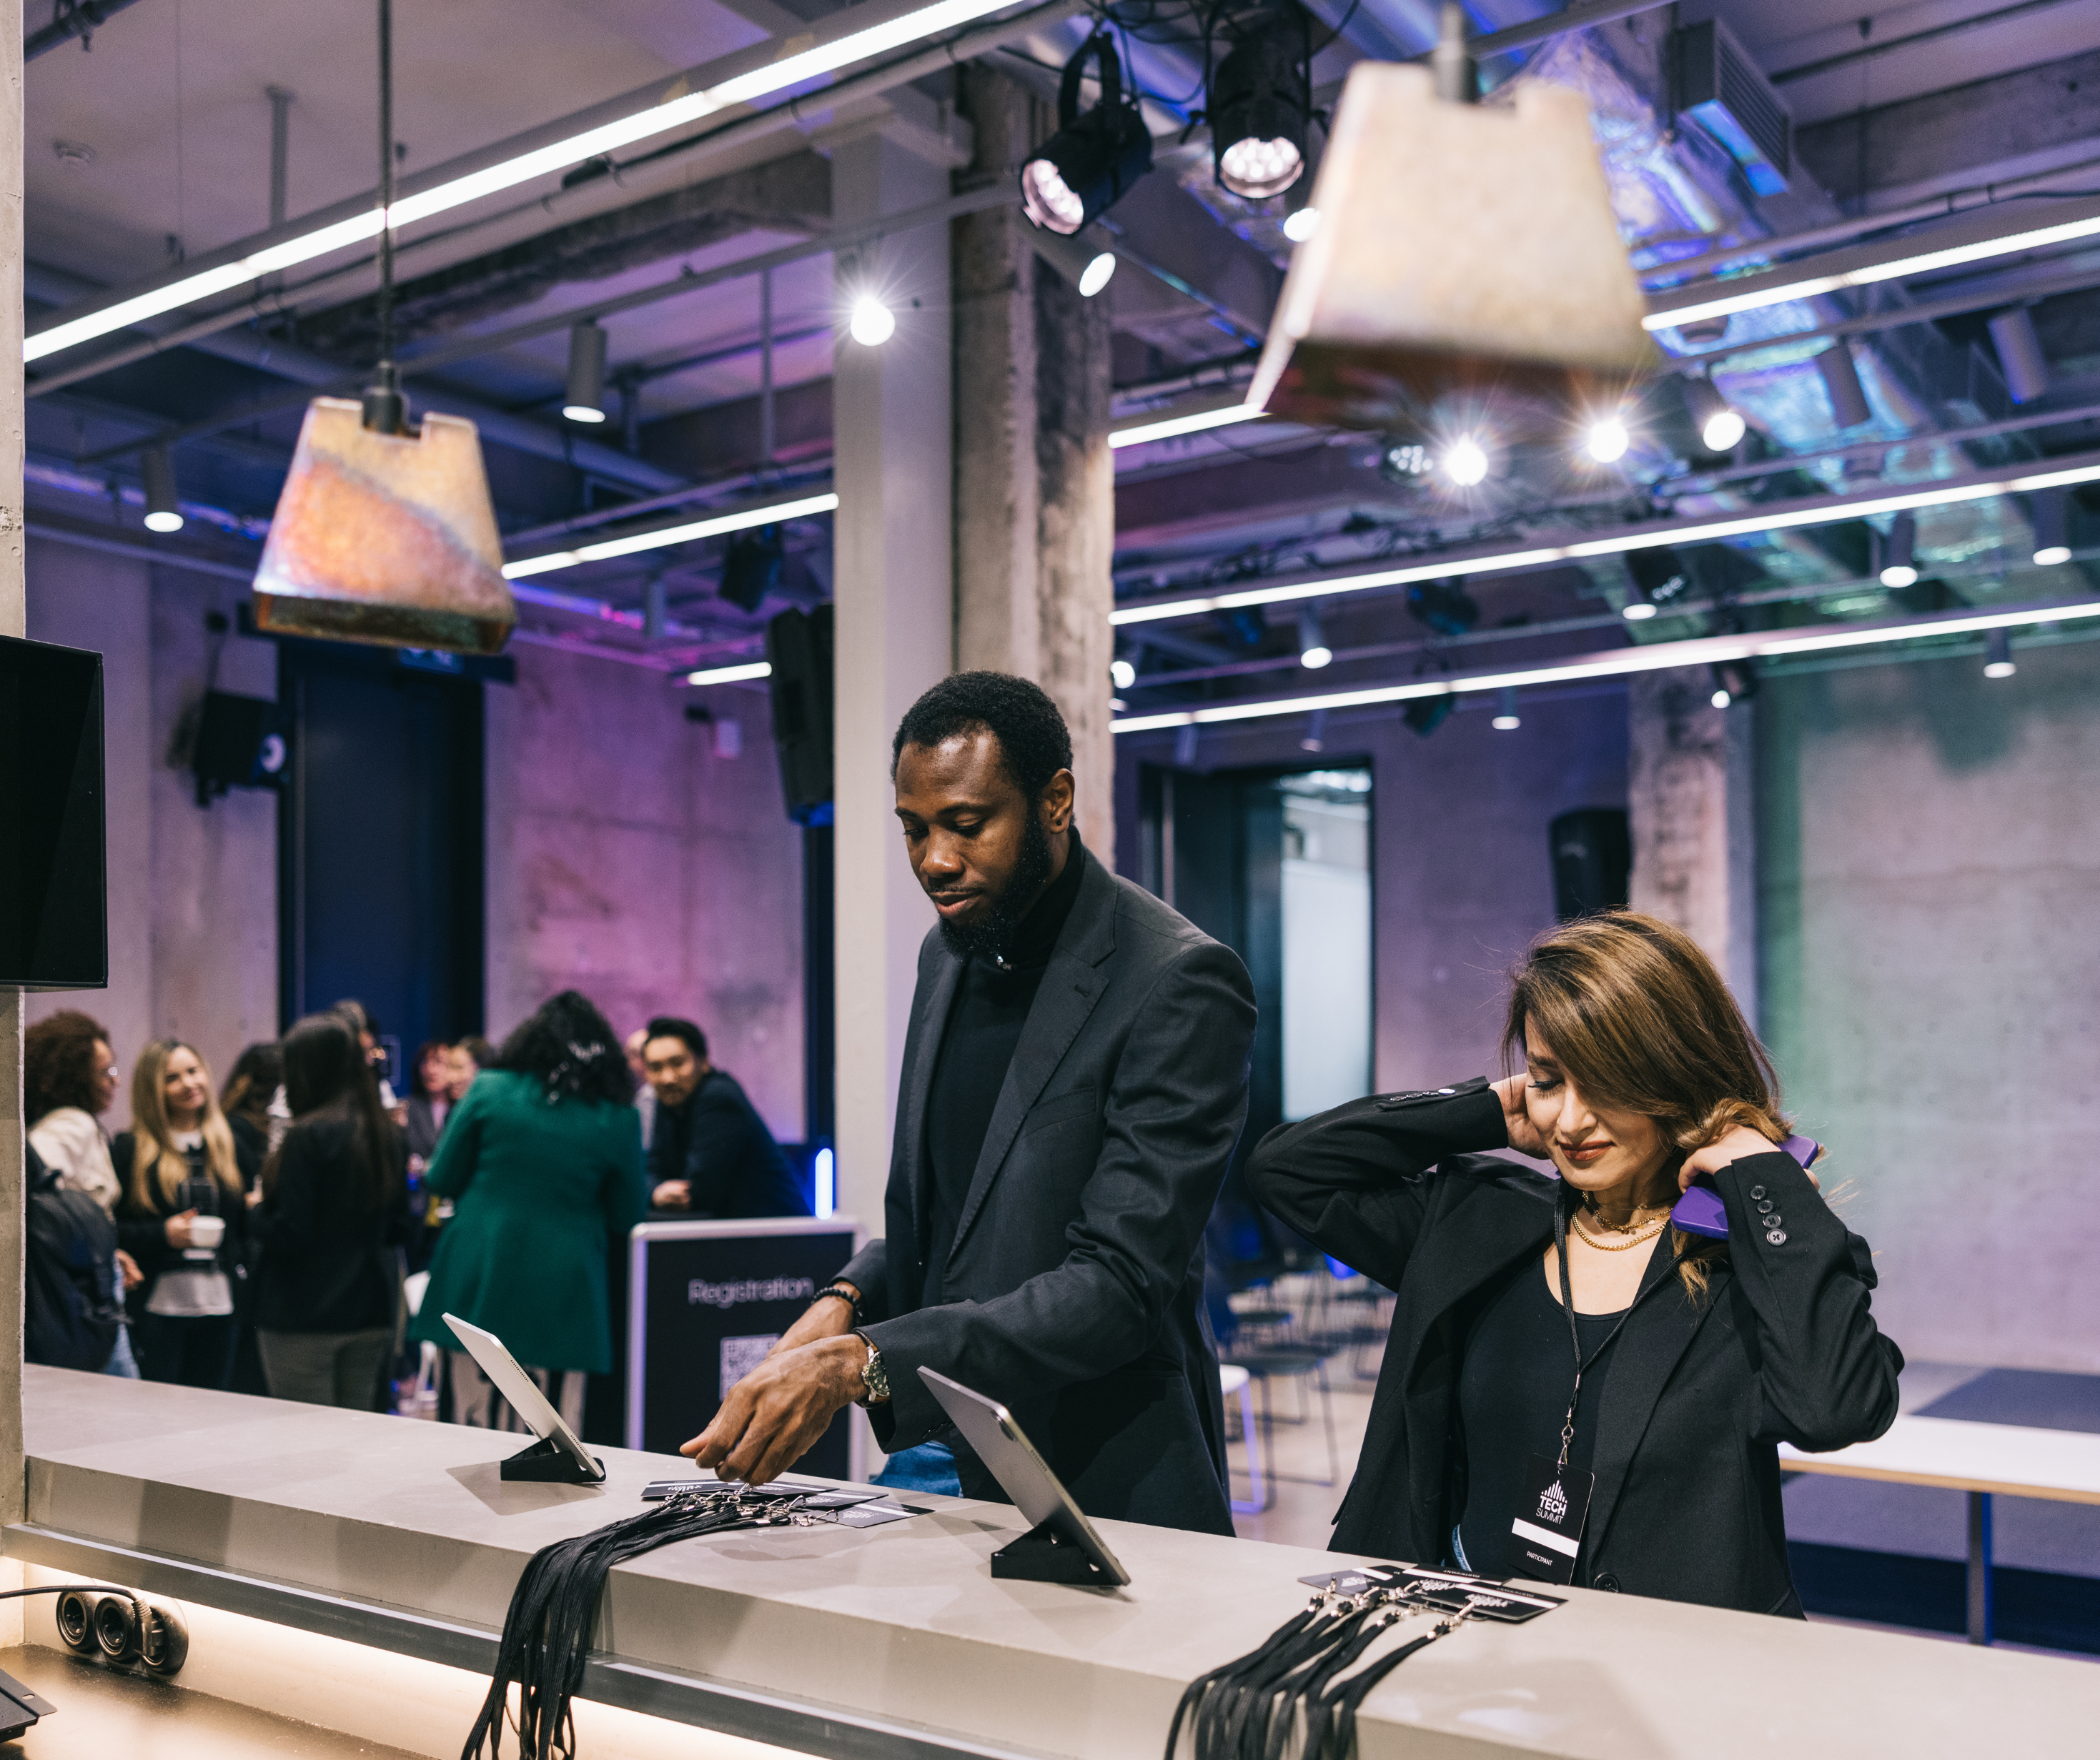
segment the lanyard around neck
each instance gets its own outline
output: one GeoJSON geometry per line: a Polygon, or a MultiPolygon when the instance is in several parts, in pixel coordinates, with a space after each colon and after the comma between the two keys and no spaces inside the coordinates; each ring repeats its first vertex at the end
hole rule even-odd
{"type": "Polygon", "coordinates": [[[1639,1305],[1677,1268],[1685,1256],[1683,1248],[1673,1255],[1670,1266],[1663,1277],[1648,1281],[1606,1336],[1586,1357],[1582,1349],[1572,1292],[1572,1281],[1567,1243],[1567,1206],[1556,1200],[1554,1210],[1554,1232],[1564,1311],[1568,1322],[1575,1369],[1574,1384],[1562,1430],[1558,1466],[1564,1472],[1574,1432],[1574,1422],[1582,1375],[1591,1367],[1615,1340],[1639,1305]]]}

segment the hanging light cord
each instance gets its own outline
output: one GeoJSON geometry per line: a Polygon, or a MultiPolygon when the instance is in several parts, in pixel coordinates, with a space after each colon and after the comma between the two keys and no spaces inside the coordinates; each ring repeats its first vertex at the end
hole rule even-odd
{"type": "Polygon", "coordinates": [[[1348,1674],[1386,1632],[1413,1613],[1440,1611],[1418,1601],[1406,1590],[1386,1589],[1346,1597],[1324,1591],[1251,1652],[1191,1683],[1177,1706],[1165,1750],[1166,1760],[1175,1760],[1185,1723],[1194,1760],[1282,1760],[1302,1726],[1301,1760],[1345,1760],[1353,1744],[1358,1708],[1370,1692],[1402,1662],[1462,1624],[1471,1611],[1446,1612],[1430,1630],[1356,1673],[1348,1674]]]}
{"type": "Polygon", "coordinates": [[[580,1689],[607,1573],[618,1564],[677,1542],[735,1529],[810,1524],[815,1518],[800,1513],[801,1498],[746,1501],[741,1489],[697,1490],[675,1494],[652,1510],[540,1549],[526,1565],[510,1603],[489,1692],[463,1750],[462,1760],[501,1760],[502,1731],[510,1722],[517,1732],[520,1760],[572,1760],[576,1750],[571,1701],[580,1689]],[[514,1683],[519,1692],[514,1720],[510,1701],[514,1683]]]}
{"type": "Polygon", "coordinates": [[[378,358],[373,381],[364,398],[364,425],[381,432],[399,433],[405,425],[405,407],[399,392],[395,355],[394,239],[395,155],[393,111],[392,0],[377,0],[379,178],[382,222],[378,254],[380,279],[376,303],[378,358]]]}

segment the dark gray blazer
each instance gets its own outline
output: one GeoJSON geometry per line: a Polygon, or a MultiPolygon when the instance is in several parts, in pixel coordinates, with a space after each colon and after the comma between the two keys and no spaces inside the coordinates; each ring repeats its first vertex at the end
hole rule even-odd
{"type": "MultiPolygon", "coordinates": [[[[962,967],[936,927],[924,943],[901,1076],[900,1105],[885,1203],[886,1239],[871,1241],[842,1274],[863,1291],[867,1335],[884,1353],[893,1397],[870,1410],[881,1445],[895,1453],[940,1433],[946,1418],[915,1371],[927,1365],[1004,1404],[1089,1515],[1229,1534],[1218,1364],[1202,1303],[1204,1230],[1244,1120],[1255,1014],[1251,982],[1238,956],[1083,851],[1084,875],[1014,1053],[963,1208],[944,1276],[945,1305],[924,1308],[925,1116],[936,1057],[962,967]]],[[[958,1469],[967,1494],[999,1498],[996,1482],[957,1439],[958,1469]]]]}

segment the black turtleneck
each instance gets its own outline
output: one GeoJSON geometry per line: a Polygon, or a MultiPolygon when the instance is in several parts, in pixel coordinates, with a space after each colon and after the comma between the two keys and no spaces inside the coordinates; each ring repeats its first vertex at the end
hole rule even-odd
{"type": "Polygon", "coordinates": [[[1079,891],[1083,869],[1083,850],[1074,827],[1063,870],[1015,928],[1002,959],[978,955],[965,961],[944,1030],[929,1093],[925,1133],[929,1203],[924,1252],[925,1307],[943,1301],[944,1267],[1004,1079],[1043,975],[1079,891]]]}

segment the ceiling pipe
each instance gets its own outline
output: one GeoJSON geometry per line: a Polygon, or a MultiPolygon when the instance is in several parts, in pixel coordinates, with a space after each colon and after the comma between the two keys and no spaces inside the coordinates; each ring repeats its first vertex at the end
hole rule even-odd
{"type": "Polygon", "coordinates": [[[77,39],[86,46],[94,33],[110,18],[137,3],[137,0],[82,0],[70,11],[54,19],[53,22],[24,37],[22,56],[25,64],[77,39]]]}

